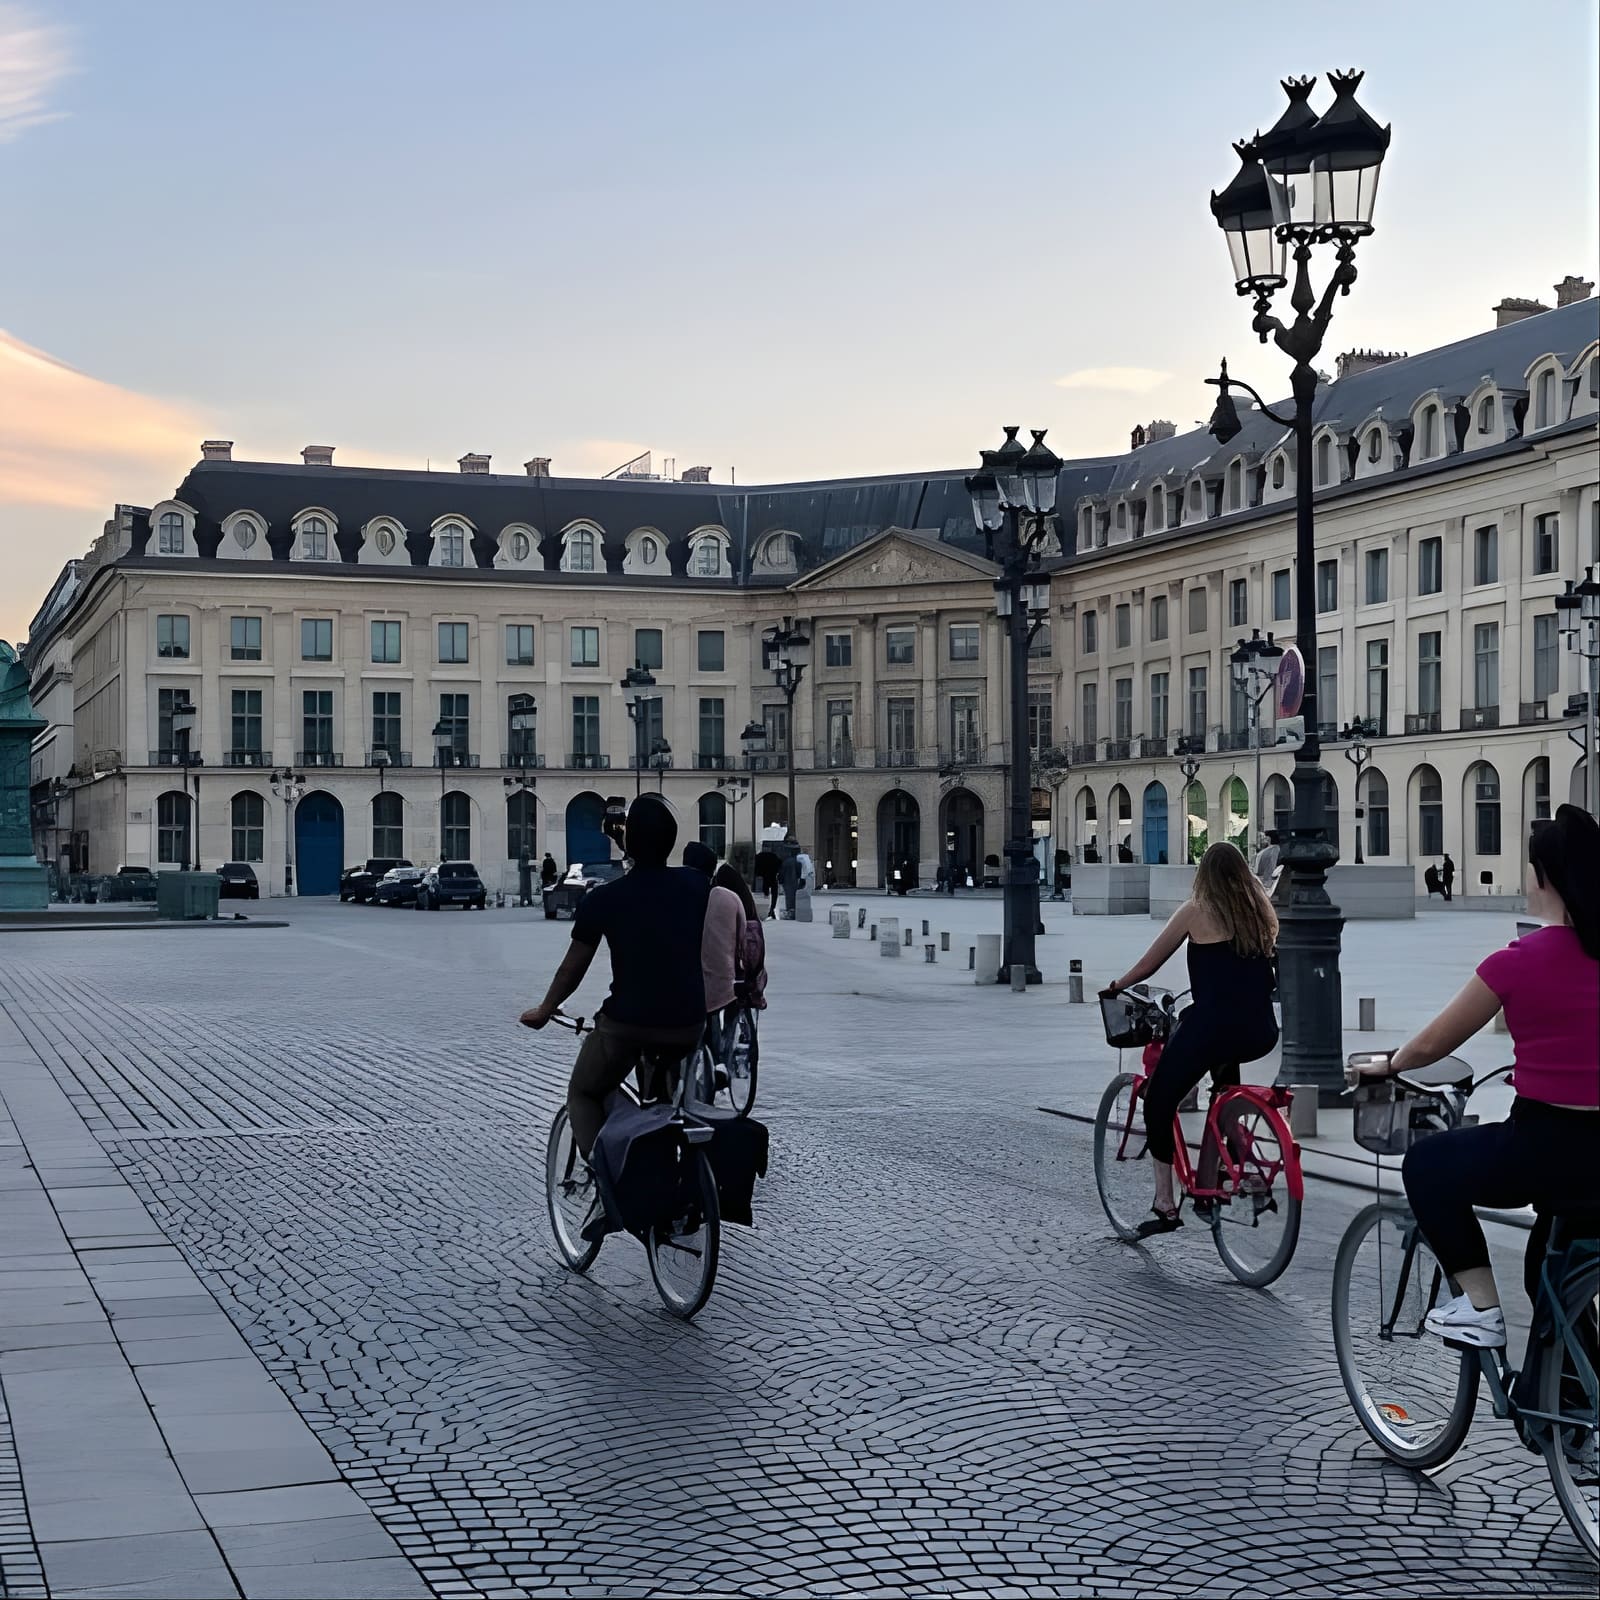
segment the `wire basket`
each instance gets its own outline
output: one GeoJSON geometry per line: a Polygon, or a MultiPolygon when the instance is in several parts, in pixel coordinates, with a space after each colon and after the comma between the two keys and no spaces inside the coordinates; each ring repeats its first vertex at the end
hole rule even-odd
{"type": "Polygon", "coordinates": [[[1402,1156],[1420,1139],[1449,1129],[1460,1121],[1459,1116],[1453,1118],[1449,1107],[1433,1096],[1418,1096],[1391,1078],[1382,1078],[1361,1084],[1354,1093],[1354,1139],[1359,1146],[1377,1155],[1402,1156]]]}
{"type": "Polygon", "coordinates": [[[1100,1005],[1107,1044],[1116,1048],[1137,1048],[1150,1044],[1155,1037],[1150,1014],[1151,1008],[1148,1002],[1142,1002],[1124,991],[1114,996],[1100,996],[1100,1005]]]}

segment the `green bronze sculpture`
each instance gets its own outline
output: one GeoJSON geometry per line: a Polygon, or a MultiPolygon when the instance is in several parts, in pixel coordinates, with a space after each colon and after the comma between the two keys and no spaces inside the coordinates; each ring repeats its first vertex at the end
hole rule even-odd
{"type": "Polygon", "coordinates": [[[46,725],[31,706],[27,672],[11,645],[0,639],[0,909],[43,910],[48,905],[47,870],[34,858],[30,819],[31,744],[46,725]]]}

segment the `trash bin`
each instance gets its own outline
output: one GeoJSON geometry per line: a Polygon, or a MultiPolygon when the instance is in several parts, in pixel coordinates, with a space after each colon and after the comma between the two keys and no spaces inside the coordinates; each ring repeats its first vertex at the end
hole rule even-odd
{"type": "Polygon", "coordinates": [[[217,873],[197,872],[176,872],[157,874],[156,898],[157,916],[164,920],[196,920],[215,919],[218,912],[221,878],[217,873]]]}

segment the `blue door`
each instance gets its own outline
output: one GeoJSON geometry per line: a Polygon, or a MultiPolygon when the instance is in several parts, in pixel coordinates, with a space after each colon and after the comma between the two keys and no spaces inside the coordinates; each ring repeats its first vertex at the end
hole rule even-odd
{"type": "Polygon", "coordinates": [[[1165,787],[1158,782],[1151,782],[1143,793],[1143,845],[1142,860],[1149,865],[1167,862],[1168,838],[1168,799],[1165,787]]]}
{"type": "Polygon", "coordinates": [[[329,895],[337,893],[344,862],[344,823],[342,805],[323,790],[305,796],[295,809],[296,887],[300,895],[329,895]]]}
{"type": "Polygon", "coordinates": [[[605,803],[601,796],[591,791],[577,795],[569,804],[566,813],[566,867],[576,863],[608,862],[612,855],[611,845],[603,831],[605,803]]]}

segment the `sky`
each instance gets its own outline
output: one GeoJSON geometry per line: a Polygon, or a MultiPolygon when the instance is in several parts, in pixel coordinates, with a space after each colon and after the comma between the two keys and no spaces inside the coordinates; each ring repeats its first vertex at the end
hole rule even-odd
{"type": "Polygon", "coordinates": [[[1597,278],[1597,0],[1461,0],[1450,8],[1368,3],[1252,10],[1158,0],[1122,7],[1053,0],[1011,10],[945,0],[675,1],[571,0],[0,0],[0,637],[18,640],[63,562],[87,549],[117,502],[149,505],[173,491],[207,437],[234,439],[238,459],[296,460],[304,443],[334,444],[337,463],[445,468],[482,451],[504,472],[545,454],[559,476],[599,475],[646,449],[740,484],[961,466],[998,441],[1002,423],[1041,426],[1064,457],[1123,450],[1136,422],[1203,419],[1218,358],[1269,393],[1286,387],[1285,358],[1254,343],[1207,200],[1237,169],[1230,143],[1277,119],[1282,75],[1363,66],[1362,104],[1395,129],[1357,285],[1338,307],[1323,366],[1346,347],[1421,350],[1484,330],[1506,294],[1544,299],[1567,273],[1597,278]]]}

